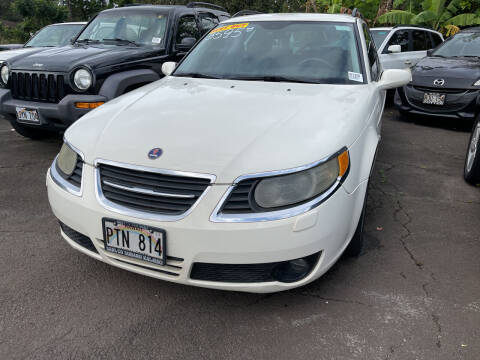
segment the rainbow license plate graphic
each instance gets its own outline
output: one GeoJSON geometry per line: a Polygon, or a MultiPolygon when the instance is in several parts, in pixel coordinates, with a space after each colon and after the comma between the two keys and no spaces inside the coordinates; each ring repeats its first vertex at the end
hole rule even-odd
{"type": "Polygon", "coordinates": [[[115,254],[128,257],[162,266],[166,265],[166,234],[165,230],[153,228],[147,226],[111,219],[103,219],[103,232],[105,251],[115,254]]]}

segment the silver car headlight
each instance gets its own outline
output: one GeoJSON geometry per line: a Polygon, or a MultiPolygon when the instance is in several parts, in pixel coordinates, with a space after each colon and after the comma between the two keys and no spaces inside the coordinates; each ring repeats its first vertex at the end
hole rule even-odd
{"type": "Polygon", "coordinates": [[[92,84],[93,80],[92,74],[86,69],[81,68],[83,69],[78,69],[74,74],[73,81],[78,90],[83,91],[87,91],[85,90],[89,89],[92,84]]]}
{"type": "Polygon", "coordinates": [[[5,85],[8,83],[9,77],[9,67],[5,64],[1,66],[0,71],[0,78],[3,85],[5,85]]]}
{"type": "Polygon", "coordinates": [[[310,169],[287,175],[269,178],[259,181],[255,188],[254,195],[254,201],[260,208],[269,209],[282,208],[302,203],[318,196],[330,189],[347,171],[349,162],[348,151],[346,151],[341,154],[317,166],[310,169]]]}
{"type": "Polygon", "coordinates": [[[72,149],[65,143],[64,143],[57,157],[57,162],[56,160],[57,167],[65,177],[71,176],[73,173],[77,164],[78,154],[72,149]]]}

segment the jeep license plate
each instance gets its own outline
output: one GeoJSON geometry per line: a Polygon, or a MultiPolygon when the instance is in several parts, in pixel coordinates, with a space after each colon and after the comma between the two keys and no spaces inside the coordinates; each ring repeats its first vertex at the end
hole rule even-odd
{"type": "Polygon", "coordinates": [[[432,93],[424,93],[424,97],[423,102],[425,104],[443,106],[445,103],[446,94],[432,93]]]}
{"type": "Polygon", "coordinates": [[[23,122],[31,124],[40,124],[40,120],[38,112],[36,109],[29,109],[21,107],[16,107],[16,111],[17,119],[19,122],[23,122]]]}

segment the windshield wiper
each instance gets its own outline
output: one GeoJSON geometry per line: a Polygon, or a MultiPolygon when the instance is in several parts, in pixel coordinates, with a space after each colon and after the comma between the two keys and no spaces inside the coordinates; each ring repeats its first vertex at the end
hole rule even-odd
{"type": "Polygon", "coordinates": [[[207,79],[219,79],[221,78],[216,76],[200,73],[190,72],[192,73],[184,73],[176,74],[173,76],[182,77],[200,78],[207,79]]]}
{"type": "Polygon", "coordinates": [[[93,43],[97,43],[101,42],[99,40],[87,39],[88,38],[84,39],[76,40],[75,43],[84,44],[82,43],[89,44],[93,43]]]}
{"type": "Polygon", "coordinates": [[[286,82],[299,83],[314,84],[318,84],[320,83],[315,81],[309,80],[304,80],[296,78],[293,78],[281,76],[240,76],[236,77],[228,78],[231,80],[237,80],[254,81],[275,82],[286,82]]]}
{"type": "Polygon", "coordinates": [[[115,38],[106,38],[102,39],[103,42],[107,41],[120,43],[132,45],[136,46],[140,46],[135,42],[127,39],[115,38]]]}

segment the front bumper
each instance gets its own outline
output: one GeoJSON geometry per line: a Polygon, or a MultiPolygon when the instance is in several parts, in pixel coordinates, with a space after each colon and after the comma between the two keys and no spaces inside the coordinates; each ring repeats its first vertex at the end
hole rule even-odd
{"type": "Polygon", "coordinates": [[[73,94],[67,95],[58,103],[54,103],[27,101],[13,98],[10,90],[0,88],[0,114],[4,115],[11,118],[16,118],[16,107],[31,109],[35,109],[39,112],[40,121],[40,125],[35,125],[24,123],[22,125],[35,127],[53,131],[62,131],[69,127],[71,124],[90,111],[87,109],[80,109],[75,107],[75,103],[80,102],[105,102],[108,100],[106,97],[97,95],[89,95],[73,94]]]}
{"type": "Polygon", "coordinates": [[[366,190],[366,182],[361,184],[354,193],[348,194],[342,186],[325,202],[315,209],[299,216],[281,220],[257,223],[214,223],[209,220],[211,213],[227,190],[227,185],[213,185],[191,214],[179,221],[165,222],[141,219],[113,212],[102,207],[95,196],[94,166],[85,164],[83,170],[83,196],[72,195],[61,188],[53,181],[49,170],[47,177],[48,197],[55,216],[64,224],[91,239],[97,252],[92,252],[72,239],[62,230],[62,235],[69,244],[78,250],[92,257],[114,266],[147,276],[183,284],[219,289],[263,293],[280,291],[304,285],[318,278],[330,268],[340,257],[352,237],[359,219],[366,190]],[[173,267],[158,266],[105,252],[103,245],[102,219],[106,217],[141,224],[163,229],[167,232],[167,241],[168,255],[172,260],[167,263],[173,267]],[[192,266],[197,263],[224,264],[260,264],[278,262],[301,258],[318,253],[322,253],[311,273],[298,282],[286,283],[275,281],[259,283],[236,283],[216,281],[200,281],[191,278],[192,266]]]}
{"type": "Polygon", "coordinates": [[[398,88],[394,98],[394,102],[397,108],[403,112],[407,112],[413,114],[452,118],[469,120],[474,119],[478,110],[478,103],[480,96],[480,90],[447,90],[442,93],[442,89],[433,89],[417,87],[412,85],[408,85],[402,88],[398,88]],[[445,106],[440,106],[423,104],[424,92],[436,92],[446,95],[445,106]]]}

